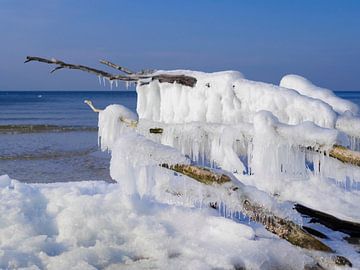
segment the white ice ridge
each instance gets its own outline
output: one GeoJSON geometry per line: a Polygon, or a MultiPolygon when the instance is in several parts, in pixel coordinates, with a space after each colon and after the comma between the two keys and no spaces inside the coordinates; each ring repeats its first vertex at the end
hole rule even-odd
{"type": "Polygon", "coordinates": [[[159,144],[140,135],[134,132],[130,132],[119,137],[111,150],[112,152],[110,167],[110,174],[113,179],[118,180],[122,180],[125,178],[129,178],[129,172],[131,176],[132,171],[144,166],[158,166],[161,164],[166,164],[170,165],[175,164],[190,164],[190,160],[183,155],[176,149],[168,146],[159,144]]]}
{"type": "MultiPolygon", "coordinates": [[[[264,178],[272,177],[280,180],[285,177],[300,178],[305,179],[310,176],[307,166],[307,161],[318,164],[313,160],[319,160],[319,155],[307,156],[305,150],[308,146],[315,150],[329,150],[334,144],[349,145],[347,136],[335,129],[319,127],[312,122],[306,121],[297,125],[288,125],[280,122],[271,112],[261,111],[254,115],[254,125],[249,123],[229,124],[219,124],[199,122],[180,124],[168,124],[142,119],[135,130],[129,127],[118,119],[123,111],[111,104],[100,114],[99,123],[99,133],[102,149],[112,150],[111,173],[113,179],[119,179],[125,170],[123,166],[154,165],[165,163],[188,163],[186,156],[199,165],[214,167],[219,167],[225,170],[242,175],[251,173],[264,178]],[[163,128],[162,134],[153,135],[149,134],[149,128],[163,128]]],[[[337,181],[345,181],[347,177],[353,181],[360,180],[358,173],[351,169],[336,169],[337,181]]],[[[322,175],[333,176],[331,166],[326,166],[328,172],[318,169],[322,175]]],[[[323,168],[329,163],[324,160],[320,163],[323,168]]]]}
{"type": "MultiPolygon", "coordinates": [[[[305,155],[304,151],[308,146],[315,150],[328,150],[335,144],[348,145],[348,138],[342,133],[334,129],[322,128],[311,122],[305,122],[298,125],[289,125],[280,123],[270,112],[260,111],[254,116],[254,125],[247,123],[233,125],[204,123],[199,122],[182,124],[166,124],[145,120],[141,120],[136,131],[157,142],[174,147],[189,157],[198,164],[214,167],[220,167],[228,171],[240,173],[247,172],[246,166],[243,162],[253,155],[253,140],[254,136],[260,137],[267,141],[271,141],[271,147],[262,145],[263,149],[261,153],[275,152],[281,145],[286,145],[287,148],[293,148],[305,155]],[[162,128],[163,130],[162,134],[150,135],[148,130],[155,127],[162,128]],[[267,134],[263,132],[270,132],[271,137],[267,134]]],[[[306,169],[305,161],[298,165],[306,169]]]]}
{"type": "Polygon", "coordinates": [[[270,84],[246,80],[240,73],[233,71],[207,73],[183,70],[172,71],[170,72],[193,76],[198,80],[194,88],[177,84],[161,83],[153,81],[146,84],[137,86],[138,99],[137,106],[137,112],[140,119],[144,119],[167,123],[187,123],[197,121],[212,123],[223,123],[234,124],[242,122],[253,122],[254,115],[261,110],[271,111],[281,122],[288,124],[298,124],[305,121],[311,121],[322,127],[334,128],[337,118],[337,113],[325,101],[302,95],[297,91],[270,84]]]}
{"type": "Polygon", "coordinates": [[[99,141],[102,150],[110,150],[118,137],[123,133],[129,130],[128,124],[120,120],[123,118],[133,121],[137,121],[138,119],[137,115],[129,109],[124,106],[115,104],[107,106],[105,110],[101,111],[99,114],[99,119],[98,123],[99,131],[98,130],[99,141]]]}
{"type": "Polygon", "coordinates": [[[324,88],[319,87],[315,85],[307,79],[303,77],[298,75],[291,74],[283,77],[280,82],[280,86],[283,87],[296,90],[298,92],[303,95],[317,99],[321,100],[329,104],[337,113],[342,114],[347,111],[349,111],[354,114],[358,114],[359,110],[358,106],[350,101],[337,97],[331,90],[324,88]]]}
{"type": "Polygon", "coordinates": [[[309,158],[306,154],[306,148],[310,147],[313,149],[329,150],[334,144],[346,144],[347,138],[344,134],[334,129],[322,128],[311,122],[307,122],[297,125],[288,125],[280,123],[277,118],[267,111],[259,111],[254,118],[254,134],[252,143],[252,147],[249,151],[249,164],[251,173],[257,177],[259,182],[265,182],[274,189],[272,192],[287,179],[291,178],[299,180],[307,179],[311,173],[308,169],[306,162],[309,158]]]}
{"type": "Polygon", "coordinates": [[[336,124],[336,128],[345,132],[355,138],[355,137],[359,138],[360,136],[360,118],[349,111],[346,111],[345,113],[339,116],[337,121],[336,124]]]}

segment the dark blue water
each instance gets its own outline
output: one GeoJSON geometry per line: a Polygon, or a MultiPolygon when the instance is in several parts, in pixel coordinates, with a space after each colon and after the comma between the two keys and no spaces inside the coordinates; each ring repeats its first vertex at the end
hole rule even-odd
{"type": "Polygon", "coordinates": [[[359,106],[360,106],[360,91],[336,91],[335,94],[340,97],[351,101],[355,103],[359,106]]]}
{"type": "Polygon", "coordinates": [[[110,104],[121,104],[135,111],[136,107],[136,92],[115,91],[93,92],[5,92],[0,92],[0,175],[7,174],[11,177],[20,181],[33,182],[75,181],[88,180],[110,180],[109,171],[109,155],[99,151],[97,143],[97,115],[84,102],[85,98],[91,100],[96,107],[103,108],[110,104]]]}
{"type": "MultiPolygon", "coordinates": [[[[136,92],[116,91],[92,92],[4,92],[0,92],[0,175],[7,174],[11,177],[20,181],[33,182],[75,181],[88,180],[110,180],[109,171],[109,154],[99,151],[97,143],[97,115],[84,103],[85,99],[92,100],[95,106],[101,109],[110,104],[122,104],[136,112],[136,92]]],[[[352,101],[360,105],[360,92],[336,92],[338,96],[352,101]]]]}
{"type": "Polygon", "coordinates": [[[42,125],[46,124],[64,126],[86,126],[97,127],[97,117],[84,102],[85,98],[93,101],[94,105],[100,108],[103,108],[110,104],[122,104],[134,111],[136,110],[136,92],[123,91],[85,92],[70,92],[66,91],[58,92],[0,92],[0,105],[1,109],[0,120],[0,125],[38,124],[42,125]]]}

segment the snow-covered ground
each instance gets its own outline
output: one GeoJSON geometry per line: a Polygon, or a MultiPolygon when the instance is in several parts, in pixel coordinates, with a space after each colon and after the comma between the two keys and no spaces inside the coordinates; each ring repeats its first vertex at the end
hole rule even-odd
{"type": "MultiPolygon", "coordinates": [[[[251,221],[243,215],[239,197],[229,195],[227,189],[204,185],[157,165],[161,164],[196,164],[213,168],[230,175],[241,196],[245,196],[280,217],[289,219],[301,225],[306,221],[291,207],[297,202],[349,221],[360,222],[360,169],[352,165],[346,165],[323,154],[337,143],[358,150],[352,143],[360,134],[360,123],[356,105],[336,97],[331,91],[317,87],[302,77],[291,75],[284,78],[279,86],[246,80],[239,72],[206,73],[186,71],[170,71],[197,77],[195,88],[153,81],[137,87],[138,97],[137,115],[120,105],[110,105],[99,114],[99,140],[102,150],[111,152],[110,176],[119,183],[94,182],[39,184],[24,184],[5,176],[0,176],[0,268],[9,269],[140,269],[302,269],[329,256],[296,247],[265,230],[263,225],[251,221]],[[149,134],[149,128],[163,128],[163,134],[149,134]],[[210,202],[219,202],[219,211],[209,207],[210,202]]],[[[341,240],[345,235],[320,226],[319,230],[327,233],[330,238],[324,241],[338,254],[346,257],[360,269],[360,260],[356,248],[341,240]]],[[[333,264],[323,264],[329,268],[335,268],[333,264]]]]}
{"type": "Polygon", "coordinates": [[[0,269],[7,269],[133,269],[148,268],[171,269],[234,269],[234,266],[250,269],[302,269],[305,262],[311,262],[311,258],[302,251],[266,231],[260,226],[245,219],[226,219],[216,210],[206,207],[199,207],[170,197],[164,189],[162,201],[147,195],[126,195],[121,184],[111,184],[103,182],[88,182],[45,184],[22,184],[3,175],[0,179],[0,202],[1,212],[0,235],[0,269]]]}

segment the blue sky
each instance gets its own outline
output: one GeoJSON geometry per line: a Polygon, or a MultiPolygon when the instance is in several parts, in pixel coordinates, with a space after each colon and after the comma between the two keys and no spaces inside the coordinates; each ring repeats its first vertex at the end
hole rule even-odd
{"type": "Polygon", "coordinates": [[[109,90],[98,85],[97,77],[77,71],[64,70],[51,75],[49,66],[38,63],[22,64],[26,55],[34,55],[46,57],[54,57],[71,62],[101,67],[97,60],[104,58],[136,70],[145,68],[166,69],[180,68],[213,71],[233,69],[241,71],[246,78],[278,84],[283,75],[293,73],[305,76],[316,84],[335,90],[360,90],[360,0],[295,0],[291,1],[275,0],[260,1],[200,0],[165,1],[156,0],[130,1],[111,0],[107,1],[79,0],[31,0],[0,0],[0,90],[109,90]]]}

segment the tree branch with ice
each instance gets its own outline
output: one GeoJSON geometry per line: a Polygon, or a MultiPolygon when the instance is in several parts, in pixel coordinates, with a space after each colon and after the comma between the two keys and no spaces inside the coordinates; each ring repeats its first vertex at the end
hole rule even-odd
{"type": "Polygon", "coordinates": [[[180,74],[175,74],[159,73],[151,70],[139,72],[135,73],[126,68],[113,63],[106,60],[102,60],[99,62],[126,74],[114,74],[101,70],[83,65],[67,63],[63,61],[53,58],[49,59],[38,57],[31,56],[27,56],[24,63],[32,62],[32,61],[44,63],[49,64],[58,65],[50,72],[52,73],[58,70],[63,69],[72,69],[84,71],[101,77],[105,78],[110,81],[118,81],[133,82],[140,83],[140,85],[148,84],[150,81],[157,80],[161,83],[177,83],[186,86],[193,87],[196,85],[197,79],[191,76],[180,74]]]}

